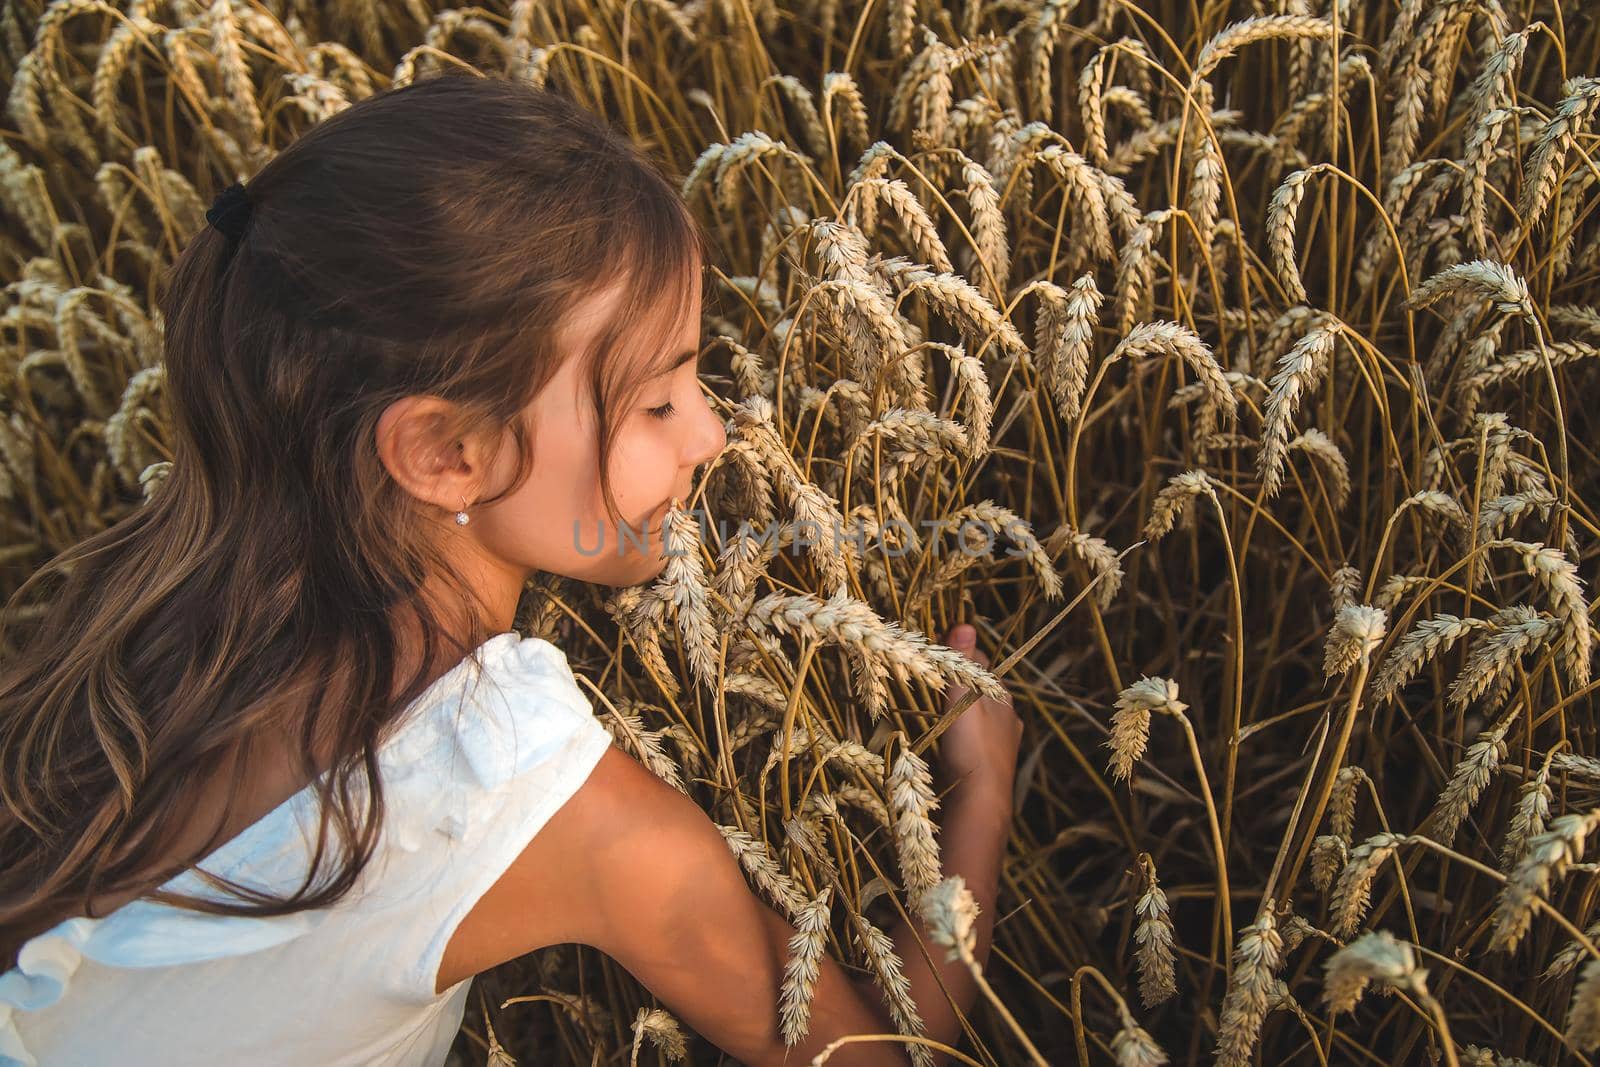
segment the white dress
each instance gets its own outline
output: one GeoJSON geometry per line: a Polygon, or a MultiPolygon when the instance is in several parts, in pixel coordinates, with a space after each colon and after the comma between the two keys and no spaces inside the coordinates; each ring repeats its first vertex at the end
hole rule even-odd
{"type": "MultiPolygon", "coordinates": [[[[386,814],[377,851],[353,891],[331,907],[268,918],[217,916],[144,901],[128,903],[102,918],[71,918],[24,944],[16,967],[0,976],[0,1067],[187,1065],[440,1065],[462,1019],[470,978],[436,994],[433,989],[444,948],[461,919],[588,776],[612,742],[557,646],[508,631],[490,638],[469,656],[441,676],[408,707],[379,751],[386,814]]],[[[315,829],[315,794],[308,786],[201,861],[206,870],[280,892],[300,884],[315,829]]],[[[200,895],[221,895],[189,869],[166,886],[200,895]]]]}

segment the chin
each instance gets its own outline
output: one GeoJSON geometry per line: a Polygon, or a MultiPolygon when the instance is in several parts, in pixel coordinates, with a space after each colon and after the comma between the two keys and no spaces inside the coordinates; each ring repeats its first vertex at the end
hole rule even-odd
{"type": "Polygon", "coordinates": [[[619,561],[614,573],[589,580],[615,588],[623,588],[642,584],[659,578],[665,569],[666,559],[663,555],[651,560],[639,554],[633,554],[619,561]]]}

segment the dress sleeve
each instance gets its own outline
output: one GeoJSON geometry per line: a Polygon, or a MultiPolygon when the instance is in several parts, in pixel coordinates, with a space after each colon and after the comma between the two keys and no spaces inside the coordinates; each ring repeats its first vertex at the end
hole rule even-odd
{"type": "Polygon", "coordinates": [[[410,751],[397,750],[385,773],[385,838],[373,876],[375,929],[396,993],[405,999],[433,1000],[438,967],[449,939],[471,908],[507,870],[541,828],[583,784],[613,740],[575,680],[563,651],[546,640],[505,634],[481,648],[482,667],[459,692],[439,698],[427,712],[434,720],[410,751]]]}

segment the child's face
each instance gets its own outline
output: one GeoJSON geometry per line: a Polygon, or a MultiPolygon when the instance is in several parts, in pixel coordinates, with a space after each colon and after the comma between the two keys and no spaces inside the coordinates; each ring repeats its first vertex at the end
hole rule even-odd
{"type": "MultiPolygon", "coordinates": [[[[533,438],[534,468],[525,483],[511,497],[473,512],[472,529],[490,554],[515,565],[616,587],[651,580],[663,569],[661,524],[674,496],[686,504],[696,467],[718,455],[727,443],[722,421],[712,410],[699,384],[695,356],[700,348],[701,297],[696,284],[691,307],[668,355],[690,354],[684,362],[646,383],[635,408],[615,415],[620,425],[610,461],[612,489],[622,518],[620,526],[608,519],[598,476],[598,426],[579,359],[568,359],[525,411],[533,438]]],[[[623,291],[615,285],[583,300],[562,327],[567,344],[582,344],[608,320],[623,291]]],[[[629,353],[624,356],[645,365],[663,353],[629,353]]],[[[507,436],[502,461],[512,465],[514,443],[507,436]]]]}

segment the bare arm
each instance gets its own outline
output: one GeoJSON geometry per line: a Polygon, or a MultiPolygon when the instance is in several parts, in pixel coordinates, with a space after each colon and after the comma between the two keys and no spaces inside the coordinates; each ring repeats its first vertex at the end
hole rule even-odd
{"type": "MultiPolygon", "coordinates": [[[[980,908],[974,925],[976,961],[985,968],[991,947],[1000,869],[1012,814],[1009,797],[969,779],[958,784],[940,801],[944,815],[939,832],[943,875],[961,875],[980,908]]],[[[979,994],[977,983],[965,963],[960,958],[946,962],[947,947],[935,941],[921,916],[912,915],[916,927],[902,919],[890,935],[904,964],[903,970],[925,1026],[925,1035],[955,1048],[964,1030],[955,1009],[968,1015],[979,994]]],[[[932,1058],[937,1066],[949,1062],[949,1055],[935,1050],[932,1058]]]]}
{"type": "MultiPolygon", "coordinates": [[[[438,979],[439,988],[541,946],[572,942],[596,947],[620,963],[688,1027],[751,1067],[804,1064],[841,1035],[896,1032],[880,993],[868,980],[857,980],[829,955],[822,959],[811,1007],[809,1034],[793,1048],[783,1043],[779,1010],[781,983],[793,925],[751,891],[733,853],[704,811],[617,748],[607,751],[586,782],[536,835],[513,866],[477,904],[451,938],[438,979]]],[[[1006,825],[977,792],[968,798],[957,790],[948,796],[942,839],[946,870],[963,874],[981,903],[980,952],[987,955],[998,860],[1006,825]]],[[[905,923],[892,934],[930,1038],[954,1045],[960,1024],[905,923]]],[[[837,1050],[827,1061],[836,1067],[908,1067],[904,1044],[886,1040],[852,1043],[837,1050]]],[[[938,966],[963,1013],[977,993],[971,977],[958,962],[938,966]]],[[[941,962],[944,950],[923,930],[929,953],[941,962]]]]}
{"type": "MultiPolygon", "coordinates": [[[[1007,693],[1004,701],[982,696],[961,713],[944,733],[936,782],[954,784],[941,799],[943,815],[939,834],[942,872],[945,877],[960,875],[980,908],[974,924],[974,958],[982,970],[990,953],[1000,869],[1012,819],[1012,801],[1016,756],[1023,728],[1007,693]]],[[[928,1036],[954,1048],[962,1031],[961,1016],[968,1014],[979,993],[976,980],[962,959],[946,960],[947,948],[934,940],[920,914],[901,921],[891,934],[928,1036]]],[[[947,643],[986,669],[990,658],[976,646],[976,630],[968,624],[958,624],[946,634],[947,643]]],[[[967,694],[965,686],[951,685],[943,695],[947,710],[967,694]]],[[[949,1055],[935,1051],[934,1064],[944,1065],[949,1055]]]]}
{"type": "MultiPolygon", "coordinates": [[[[634,821],[632,830],[596,852],[598,876],[593,886],[585,941],[608,954],[629,971],[689,1027],[750,1067],[805,1064],[834,1039],[847,1034],[894,1032],[886,1017],[861,995],[842,966],[827,954],[821,959],[811,1004],[809,1034],[792,1048],[783,1043],[779,1005],[789,939],[797,932],[790,922],[751,891],[735,857],[706,813],[630,759],[617,767],[633,779],[635,810],[652,812],[648,824],[634,821]]],[[[904,1067],[909,1061],[892,1043],[853,1043],[829,1059],[843,1067],[904,1067]]]]}

